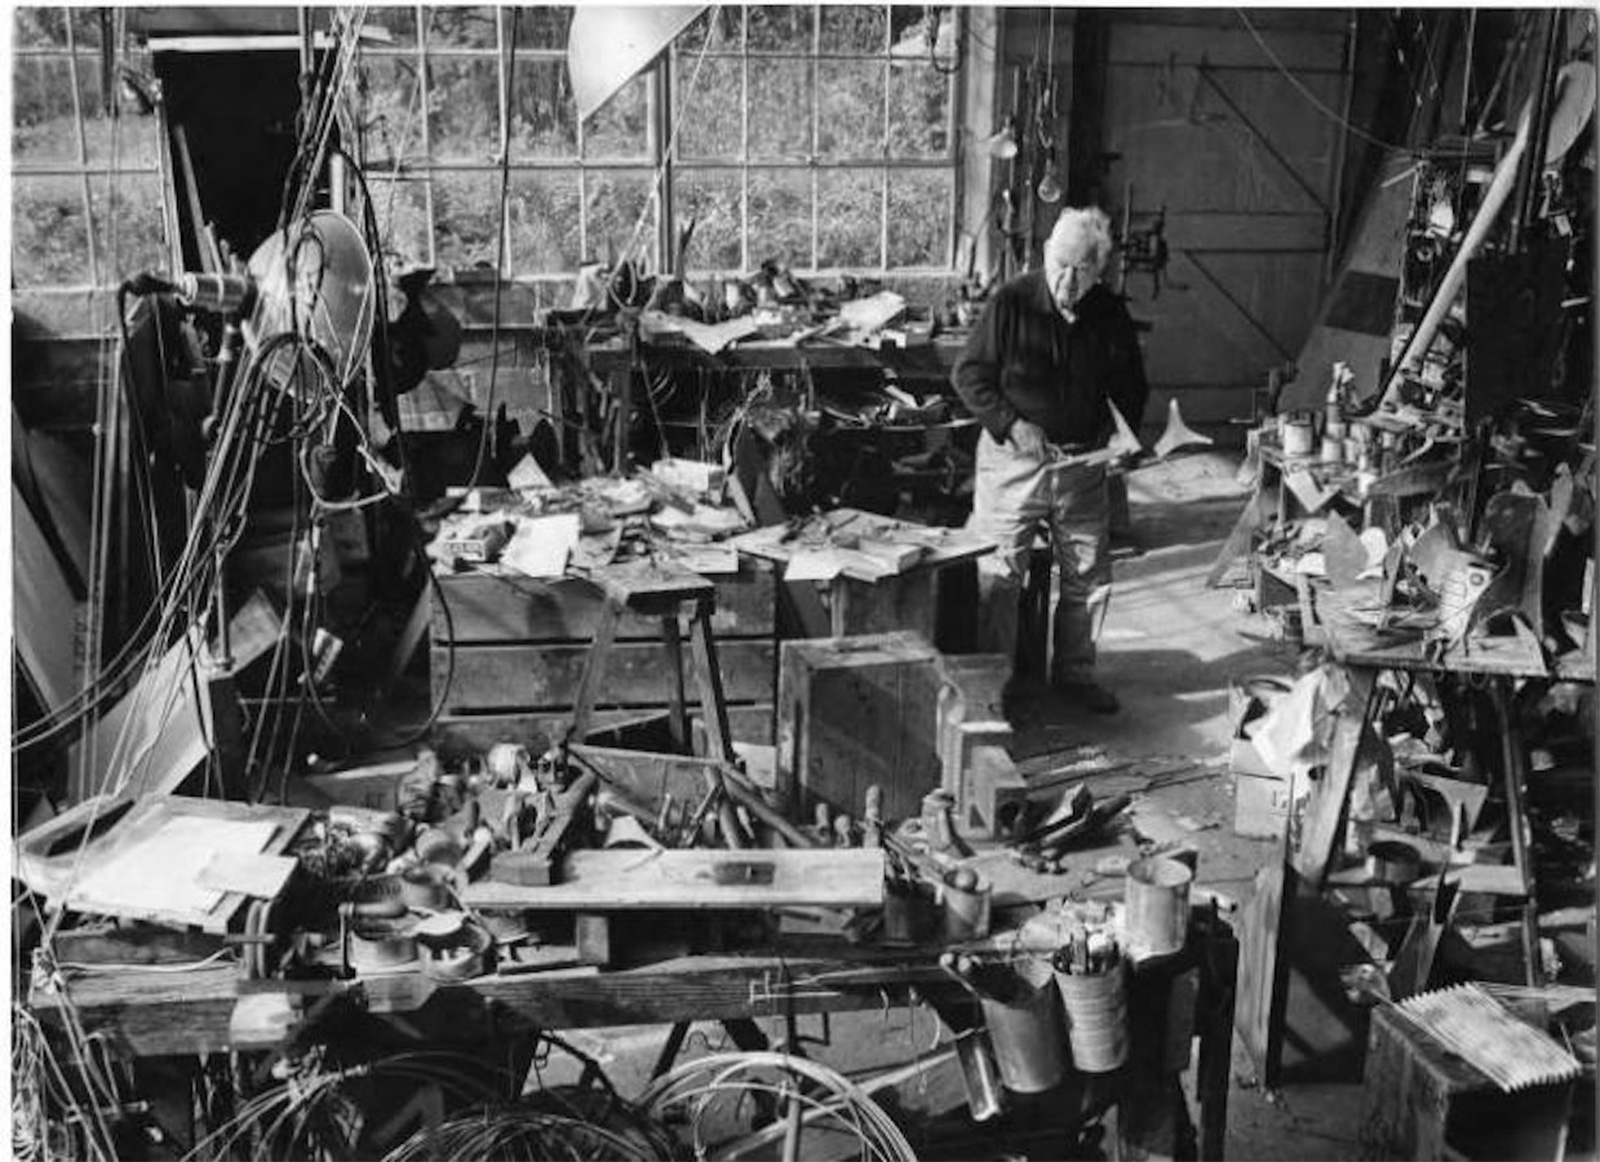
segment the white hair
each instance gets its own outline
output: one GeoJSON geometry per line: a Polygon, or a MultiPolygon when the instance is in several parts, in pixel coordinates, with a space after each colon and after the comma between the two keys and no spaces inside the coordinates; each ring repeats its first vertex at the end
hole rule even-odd
{"type": "Polygon", "coordinates": [[[1060,212],[1044,248],[1044,254],[1047,260],[1058,266],[1065,265],[1063,252],[1070,240],[1082,240],[1088,243],[1100,270],[1104,270],[1111,257],[1114,245],[1109,216],[1098,207],[1067,207],[1060,212]]]}

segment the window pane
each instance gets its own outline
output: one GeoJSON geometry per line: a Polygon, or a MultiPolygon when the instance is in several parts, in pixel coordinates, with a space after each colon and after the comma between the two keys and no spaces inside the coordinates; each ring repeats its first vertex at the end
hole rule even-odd
{"type": "Polygon", "coordinates": [[[112,165],[114,157],[118,168],[152,170],[159,168],[158,139],[158,121],[153,106],[148,113],[142,112],[139,102],[123,92],[123,86],[119,84],[116,96],[120,103],[121,116],[113,121],[104,108],[100,67],[98,59],[80,56],[78,63],[81,108],[84,116],[84,132],[88,159],[93,164],[112,165]]]}
{"type": "Polygon", "coordinates": [[[65,10],[57,7],[20,7],[15,10],[13,24],[14,46],[18,48],[35,47],[66,47],[66,31],[65,10]]]}
{"type": "Polygon", "coordinates": [[[17,167],[77,161],[79,154],[77,123],[72,94],[71,64],[66,57],[19,57],[14,58],[13,157],[17,167]]]}
{"type": "Polygon", "coordinates": [[[436,223],[434,229],[437,262],[441,265],[463,270],[478,265],[493,267],[497,263],[498,251],[495,234],[499,216],[498,207],[499,174],[489,172],[475,173],[437,171],[433,178],[436,223]]]}
{"type": "Polygon", "coordinates": [[[741,179],[738,172],[679,170],[675,184],[675,207],[681,224],[686,227],[692,219],[695,224],[685,266],[690,271],[737,271],[743,264],[740,242],[742,228],[741,201],[741,179]]]}
{"type": "Polygon", "coordinates": [[[825,5],[821,10],[820,46],[823,53],[883,53],[886,48],[886,10],[882,5],[825,5]]]}
{"type": "Polygon", "coordinates": [[[583,152],[588,158],[649,158],[648,115],[648,80],[642,74],[632,80],[613,96],[586,122],[583,152]]]}
{"type": "Polygon", "coordinates": [[[744,104],[742,82],[743,63],[738,60],[708,59],[701,62],[691,92],[689,79],[694,76],[693,63],[680,59],[675,89],[677,93],[678,157],[697,159],[738,158],[742,156],[743,129],[742,118],[744,104]]]}
{"type": "Polygon", "coordinates": [[[497,48],[496,19],[497,8],[489,7],[428,6],[426,10],[428,15],[428,47],[485,48],[497,48]]]}
{"type": "Polygon", "coordinates": [[[797,6],[754,6],[749,9],[748,22],[748,50],[753,53],[788,52],[809,53],[813,47],[813,8],[809,5],[797,6]]]}
{"type": "Polygon", "coordinates": [[[639,171],[602,171],[586,173],[587,205],[587,236],[584,257],[590,260],[603,260],[609,256],[617,259],[655,254],[655,206],[650,196],[653,183],[653,174],[639,171]]]}
{"type": "Polygon", "coordinates": [[[92,281],[88,249],[87,220],[80,177],[25,177],[20,175],[13,178],[12,258],[14,279],[20,286],[89,286],[92,281]]]}
{"type": "Polygon", "coordinates": [[[516,62],[512,91],[512,159],[575,157],[577,153],[576,112],[565,62],[557,60],[521,60],[516,62]]]}
{"type": "Polygon", "coordinates": [[[362,114],[363,147],[369,165],[391,167],[398,161],[421,159],[422,152],[422,117],[416,60],[405,56],[367,56],[362,67],[365,86],[365,104],[362,114]]]}
{"type": "Polygon", "coordinates": [[[836,159],[864,159],[882,157],[883,149],[886,63],[870,61],[850,62],[823,61],[818,64],[818,89],[819,105],[818,152],[821,157],[836,159]]]}
{"type": "Polygon", "coordinates": [[[416,9],[410,5],[409,6],[377,7],[369,9],[363,25],[364,29],[379,27],[390,33],[393,44],[398,47],[414,47],[417,42],[416,9]]]}
{"type": "Polygon", "coordinates": [[[752,159],[805,159],[811,155],[811,63],[799,60],[776,60],[752,66],[750,73],[750,155],[752,159]]]}
{"type": "Polygon", "coordinates": [[[773,259],[783,266],[806,268],[811,266],[811,230],[812,218],[811,171],[807,169],[780,169],[776,170],[754,170],[750,172],[749,255],[753,266],[773,259]]]}
{"type": "Polygon", "coordinates": [[[896,62],[890,69],[890,88],[889,135],[891,155],[899,157],[943,157],[948,152],[949,79],[925,62],[896,62]]]}
{"type": "Polygon", "coordinates": [[[572,272],[578,268],[581,260],[579,230],[579,186],[577,173],[523,173],[512,174],[508,202],[508,222],[512,275],[572,272]]]}
{"type": "Polygon", "coordinates": [[[429,62],[429,112],[432,156],[437,160],[460,160],[486,162],[494,159],[499,143],[498,91],[497,64],[494,59],[433,58],[429,62]]]}
{"type": "Polygon", "coordinates": [[[950,261],[948,250],[950,227],[953,217],[954,182],[952,173],[943,169],[915,170],[900,169],[891,171],[889,179],[888,240],[890,267],[948,266],[950,261]]]}
{"type": "Polygon", "coordinates": [[[572,17],[572,9],[568,7],[535,6],[517,9],[515,42],[518,48],[565,50],[572,17]]]}
{"type": "Polygon", "coordinates": [[[385,261],[390,273],[416,267],[431,265],[429,247],[432,231],[427,207],[426,184],[423,180],[394,180],[369,176],[368,185],[372,199],[385,261]]]}
{"type": "Polygon", "coordinates": [[[141,271],[165,271],[169,265],[161,208],[162,200],[159,175],[108,174],[90,176],[90,192],[97,256],[101,266],[98,276],[99,285],[112,286],[141,271]]]}
{"type": "Polygon", "coordinates": [[[883,171],[874,170],[822,170],[818,172],[818,267],[881,268],[880,243],[882,208],[883,171]]]}
{"type": "Polygon", "coordinates": [[[738,51],[742,44],[741,22],[743,10],[740,6],[727,5],[714,8],[711,12],[699,16],[681,32],[674,43],[680,52],[697,51],[704,47],[709,51],[738,51]]]}

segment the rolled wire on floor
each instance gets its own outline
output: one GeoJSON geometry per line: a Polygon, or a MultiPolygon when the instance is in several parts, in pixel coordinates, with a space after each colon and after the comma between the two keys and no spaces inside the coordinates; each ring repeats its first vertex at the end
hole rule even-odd
{"type": "MultiPolygon", "coordinates": [[[[711,1055],[679,1066],[654,1082],[639,1099],[639,1104],[654,1120],[670,1123],[687,1118],[695,1158],[737,1157],[748,1138],[717,1144],[704,1141],[704,1131],[725,1098],[737,1103],[747,1097],[768,1096],[790,1111],[789,1134],[802,1124],[814,1130],[819,1124],[830,1130],[856,1136],[862,1144],[859,1158],[873,1162],[915,1162],[916,1154],[899,1128],[871,1096],[837,1071],[807,1059],[776,1052],[744,1052],[711,1055]]],[[[773,1136],[772,1131],[756,1131],[758,1135],[773,1136]]]]}

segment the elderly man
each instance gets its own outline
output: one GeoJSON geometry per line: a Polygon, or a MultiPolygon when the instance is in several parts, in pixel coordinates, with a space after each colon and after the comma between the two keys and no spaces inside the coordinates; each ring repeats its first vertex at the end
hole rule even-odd
{"type": "Polygon", "coordinates": [[[999,553],[980,562],[980,638],[985,648],[1015,657],[1019,597],[1029,551],[1040,525],[1047,527],[1059,574],[1059,601],[1054,618],[1050,686],[1067,699],[1098,713],[1113,713],[1120,707],[1114,694],[1094,681],[1096,614],[1109,594],[1107,475],[1105,462],[1079,463],[1074,458],[1105,445],[1115,428],[1108,401],[1136,428],[1149,394],[1135,330],[1123,302],[1100,282],[1113,248],[1109,219],[1102,210],[1069,208],[1062,211],[1045,246],[1042,270],[1019,275],[1002,286],[985,308],[951,375],[957,392],[982,425],[977,452],[974,504],[969,526],[998,542],[999,553]]]}

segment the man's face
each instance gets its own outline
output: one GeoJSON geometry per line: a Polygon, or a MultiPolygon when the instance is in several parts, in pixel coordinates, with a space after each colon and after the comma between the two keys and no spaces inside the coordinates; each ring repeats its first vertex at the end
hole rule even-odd
{"type": "Polygon", "coordinates": [[[1068,237],[1064,243],[1045,256],[1045,274],[1054,300],[1059,310],[1070,319],[1077,304],[1099,279],[1101,267],[1091,241],[1080,235],[1068,237]]]}

